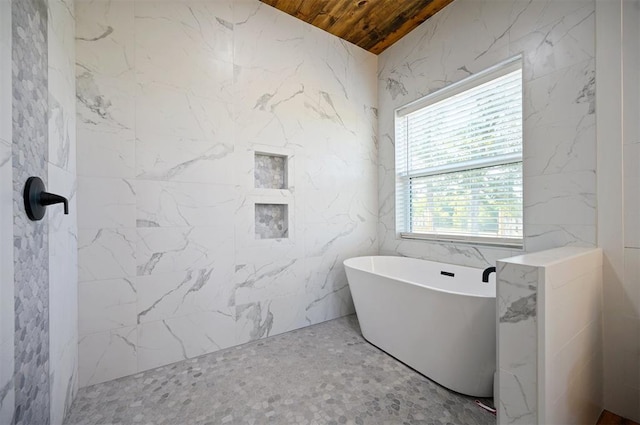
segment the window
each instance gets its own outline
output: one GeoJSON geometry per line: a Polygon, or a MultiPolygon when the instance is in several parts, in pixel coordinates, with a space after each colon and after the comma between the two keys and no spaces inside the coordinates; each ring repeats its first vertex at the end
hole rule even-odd
{"type": "Polygon", "coordinates": [[[397,110],[395,119],[396,173],[396,224],[401,237],[511,246],[522,246],[523,221],[522,192],[522,59],[517,57],[436,92],[397,110]]]}

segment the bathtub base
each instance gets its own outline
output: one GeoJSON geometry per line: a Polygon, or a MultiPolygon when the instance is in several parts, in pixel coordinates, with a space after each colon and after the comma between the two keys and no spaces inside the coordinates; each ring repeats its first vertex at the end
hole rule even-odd
{"type": "Polygon", "coordinates": [[[369,342],[434,381],[447,388],[460,393],[477,397],[491,397],[493,393],[493,377],[496,365],[496,333],[495,298],[471,296],[444,292],[421,285],[400,281],[365,270],[351,267],[345,262],[349,284],[363,336],[369,342]]]}

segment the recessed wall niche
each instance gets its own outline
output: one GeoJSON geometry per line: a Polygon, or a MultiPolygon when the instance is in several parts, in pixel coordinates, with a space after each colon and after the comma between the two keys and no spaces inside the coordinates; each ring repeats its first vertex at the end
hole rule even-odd
{"type": "Polygon", "coordinates": [[[288,221],[288,204],[265,204],[255,203],[255,239],[275,239],[288,238],[289,236],[288,221]]]}
{"type": "Polygon", "coordinates": [[[287,157],[285,156],[266,153],[261,153],[255,152],[255,170],[254,172],[255,188],[276,189],[287,189],[287,157]]]}

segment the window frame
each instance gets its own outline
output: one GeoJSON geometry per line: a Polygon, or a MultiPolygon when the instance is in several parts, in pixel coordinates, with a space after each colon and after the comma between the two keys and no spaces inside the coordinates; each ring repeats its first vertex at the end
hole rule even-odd
{"type": "MultiPolygon", "coordinates": [[[[524,124],[522,128],[521,149],[519,153],[505,154],[446,165],[437,166],[403,172],[399,172],[397,168],[397,162],[394,158],[395,166],[396,190],[402,187],[405,192],[402,197],[403,205],[399,205],[400,198],[396,193],[396,225],[403,221],[405,229],[411,229],[411,199],[410,193],[411,179],[464,171],[468,171],[495,166],[514,164],[520,163],[523,168],[524,124]]],[[[524,71],[523,56],[518,55],[489,68],[467,77],[462,80],[444,87],[428,95],[409,103],[394,110],[394,139],[398,128],[398,120],[403,118],[412,113],[518,70],[524,71]]],[[[400,239],[412,239],[442,242],[494,246],[510,248],[523,248],[524,242],[524,183],[523,181],[522,230],[521,237],[507,237],[479,235],[460,235],[432,232],[428,233],[396,232],[400,239]]],[[[520,88],[524,91],[524,84],[522,80],[520,88]]],[[[394,151],[397,159],[397,147],[394,151]]],[[[524,93],[522,97],[524,104],[524,93]]]]}

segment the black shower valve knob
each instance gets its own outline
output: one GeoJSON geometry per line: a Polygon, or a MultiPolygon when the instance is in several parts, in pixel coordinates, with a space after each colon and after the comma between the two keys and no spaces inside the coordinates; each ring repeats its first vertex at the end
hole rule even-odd
{"type": "Polygon", "coordinates": [[[64,204],[64,215],[69,213],[68,201],[65,197],[47,192],[46,193],[44,184],[40,178],[36,177],[29,177],[25,185],[23,196],[24,198],[25,210],[29,219],[36,221],[41,220],[44,216],[47,206],[60,203],[64,204]]]}

